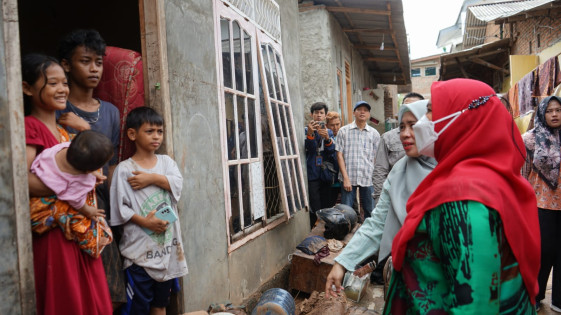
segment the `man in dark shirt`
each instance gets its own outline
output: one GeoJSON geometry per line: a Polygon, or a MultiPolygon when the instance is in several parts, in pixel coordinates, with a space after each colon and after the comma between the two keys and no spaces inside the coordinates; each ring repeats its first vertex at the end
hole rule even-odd
{"type": "Polygon", "coordinates": [[[332,131],[325,126],[325,119],[328,109],[326,104],[322,102],[315,102],[310,108],[312,119],[305,129],[306,135],[305,143],[308,183],[308,191],[310,208],[310,224],[313,229],[317,219],[315,211],[325,208],[332,207],[334,204],[328,204],[332,198],[328,198],[331,185],[337,180],[336,175],[330,172],[327,168],[325,162],[331,160],[334,153],[334,144],[332,131]]]}

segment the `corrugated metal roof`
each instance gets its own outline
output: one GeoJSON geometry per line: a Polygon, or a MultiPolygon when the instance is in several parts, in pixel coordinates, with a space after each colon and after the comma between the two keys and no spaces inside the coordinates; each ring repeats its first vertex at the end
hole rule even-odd
{"type": "Polygon", "coordinates": [[[507,18],[541,8],[546,6],[557,0],[528,0],[524,1],[505,1],[489,3],[476,4],[468,7],[466,15],[465,28],[463,39],[464,47],[467,48],[483,44],[485,41],[486,35],[486,26],[488,22],[494,21],[507,18]]]}
{"type": "Polygon", "coordinates": [[[556,1],[554,0],[529,0],[527,1],[512,1],[489,4],[475,5],[468,7],[468,12],[472,14],[477,19],[484,22],[493,21],[497,19],[510,17],[527,11],[535,9],[541,6],[556,1]]]}

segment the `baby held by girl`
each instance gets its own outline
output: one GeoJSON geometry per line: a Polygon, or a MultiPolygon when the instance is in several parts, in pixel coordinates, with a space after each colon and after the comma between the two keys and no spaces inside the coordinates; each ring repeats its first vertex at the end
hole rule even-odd
{"type": "Polygon", "coordinates": [[[35,210],[43,214],[40,220],[32,221],[34,232],[41,233],[57,225],[62,228],[67,239],[76,241],[82,249],[92,256],[97,257],[105,246],[111,242],[112,234],[104,219],[105,215],[103,210],[91,205],[86,202],[89,196],[93,198],[92,192],[97,183],[107,179],[99,170],[113,157],[113,149],[111,141],[104,135],[96,131],[86,130],[77,134],[71,142],[63,142],[42,151],[35,159],[31,165],[30,171],[36,175],[44,184],[54,192],[59,200],[66,201],[71,207],[54,206],[40,198],[33,200],[37,206],[35,210]]]}

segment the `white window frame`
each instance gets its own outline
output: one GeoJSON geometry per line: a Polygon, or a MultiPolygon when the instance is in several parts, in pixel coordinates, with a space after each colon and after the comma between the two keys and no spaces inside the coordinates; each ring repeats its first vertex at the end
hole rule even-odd
{"type": "MultiPolygon", "coordinates": [[[[282,57],[282,46],[266,32],[228,2],[220,0],[214,0],[215,30],[215,41],[217,57],[217,69],[219,109],[224,185],[224,192],[228,246],[229,253],[288,220],[298,211],[304,208],[308,208],[307,197],[301,165],[298,142],[297,141],[288,89],[286,74],[282,57]],[[281,204],[284,214],[267,218],[266,209],[254,209],[252,204],[252,216],[256,211],[263,212],[262,222],[245,228],[241,225],[243,237],[234,239],[230,225],[232,214],[229,167],[235,165],[259,163],[263,166],[263,157],[259,86],[259,80],[261,80],[269,124],[277,174],[280,185],[281,204]],[[229,19],[232,26],[233,21],[237,21],[241,28],[241,34],[246,31],[251,38],[252,56],[253,94],[244,93],[237,90],[233,81],[231,87],[224,87],[224,74],[223,73],[221,19],[229,19]],[[248,159],[241,159],[237,150],[237,159],[228,159],[228,142],[227,137],[225,93],[234,95],[234,109],[237,114],[237,95],[254,100],[257,138],[258,154],[257,158],[252,158],[248,150],[248,159]],[[262,55],[261,47],[263,43],[269,45],[279,58],[283,76],[284,89],[281,93],[284,99],[278,100],[269,96],[270,88],[265,77],[263,60],[270,57],[262,55]],[[281,135],[291,145],[292,151],[288,154],[279,154],[279,147],[276,140],[279,136],[275,129],[273,109],[272,104],[279,106],[285,110],[283,123],[284,129],[280,125],[281,135]],[[291,175],[286,178],[282,168],[283,163],[289,166],[291,175]],[[288,137],[284,135],[283,130],[289,133],[288,137]],[[287,186],[283,185],[287,181],[287,186]]],[[[251,203],[255,194],[254,187],[264,187],[265,179],[261,175],[261,186],[257,183],[250,183],[251,203]]],[[[230,52],[233,57],[232,30],[230,26],[230,52]]],[[[235,127],[236,144],[240,142],[237,123],[235,127]]],[[[231,73],[234,73],[234,58],[230,58],[231,73]]],[[[246,86],[245,70],[243,71],[243,81],[246,86]]],[[[246,101],[245,119],[247,123],[247,103],[246,101]]],[[[280,86],[280,78],[278,78],[276,86],[280,86]]],[[[238,171],[238,184],[241,175],[238,171]]],[[[245,57],[241,61],[245,66],[245,57]]],[[[272,91],[277,92],[274,85],[272,91]]],[[[242,57],[244,55],[242,43],[242,57]]],[[[281,119],[279,114],[276,119],[281,119]]]]}

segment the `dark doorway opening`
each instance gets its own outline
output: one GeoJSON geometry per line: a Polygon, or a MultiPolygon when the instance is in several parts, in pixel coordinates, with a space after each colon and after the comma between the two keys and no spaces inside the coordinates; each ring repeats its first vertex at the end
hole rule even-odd
{"type": "Polygon", "coordinates": [[[56,51],[59,40],[70,31],[80,28],[92,28],[97,30],[105,40],[108,46],[114,46],[134,50],[141,53],[141,42],[139,12],[139,5],[138,0],[101,0],[89,2],[72,0],[45,1],[41,0],[19,0],[18,5],[21,52],[22,56],[28,53],[35,52],[44,53],[56,57],[56,51]]]}

